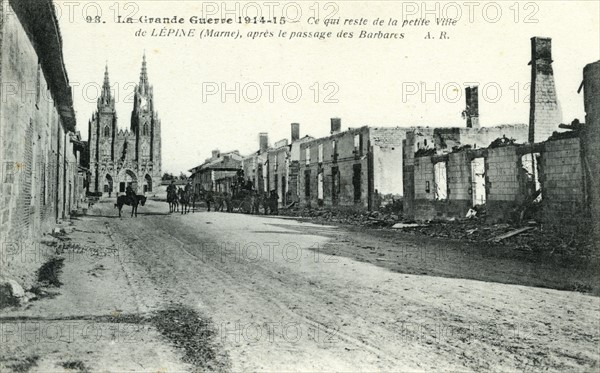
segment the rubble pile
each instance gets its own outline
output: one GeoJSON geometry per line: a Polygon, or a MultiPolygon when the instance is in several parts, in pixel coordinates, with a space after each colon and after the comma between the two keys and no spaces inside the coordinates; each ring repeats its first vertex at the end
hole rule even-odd
{"type": "MultiPolygon", "coordinates": [[[[506,246],[525,253],[575,257],[590,257],[594,252],[593,247],[594,243],[586,232],[567,233],[541,225],[534,219],[521,224],[491,223],[484,218],[479,218],[430,221],[418,224],[403,218],[400,213],[335,211],[306,208],[293,210],[280,210],[280,214],[308,219],[317,223],[336,223],[371,228],[391,230],[406,233],[444,239],[461,240],[493,246],[497,245],[506,246]]],[[[484,215],[480,210],[478,215],[484,215]]]]}
{"type": "Polygon", "coordinates": [[[293,216],[301,218],[308,218],[320,223],[336,223],[371,227],[376,228],[388,228],[401,221],[401,215],[390,212],[380,212],[376,211],[372,212],[333,211],[322,209],[307,209],[285,210],[280,210],[280,214],[289,216],[293,216]]]}

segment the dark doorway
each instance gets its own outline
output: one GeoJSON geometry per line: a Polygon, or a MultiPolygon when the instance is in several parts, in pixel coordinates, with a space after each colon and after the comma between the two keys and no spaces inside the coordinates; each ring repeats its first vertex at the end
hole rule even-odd
{"type": "Polygon", "coordinates": [[[333,205],[337,205],[338,204],[340,189],[340,177],[339,168],[337,167],[332,167],[332,201],[333,205]]]}
{"type": "Polygon", "coordinates": [[[283,205],[286,205],[288,203],[286,193],[286,177],[284,176],[282,177],[281,190],[281,198],[283,205]]]}
{"type": "Polygon", "coordinates": [[[152,177],[151,179],[150,175],[147,174],[146,173],[145,178],[146,183],[144,187],[144,192],[152,192],[152,177]]]}
{"type": "Polygon", "coordinates": [[[362,179],[361,178],[361,171],[362,169],[361,164],[354,164],[353,167],[353,178],[354,198],[354,202],[358,204],[361,200],[362,195],[361,194],[362,179]]]}
{"type": "Polygon", "coordinates": [[[305,178],[304,187],[305,195],[306,199],[310,199],[311,192],[310,189],[311,174],[310,170],[306,170],[305,173],[305,178]]]}

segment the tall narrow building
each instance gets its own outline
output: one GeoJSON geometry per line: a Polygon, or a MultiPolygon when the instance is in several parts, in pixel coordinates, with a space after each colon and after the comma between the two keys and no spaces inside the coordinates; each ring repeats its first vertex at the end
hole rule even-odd
{"type": "Polygon", "coordinates": [[[98,101],[97,110],[93,115],[89,123],[89,141],[91,181],[89,190],[110,195],[124,193],[127,185],[131,185],[137,193],[145,193],[152,192],[161,179],[161,140],[160,121],[154,108],[153,87],[149,84],[146,59],[144,54],[141,70],[139,84],[135,87],[133,108],[131,116],[130,128],[126,130],[119,130],[117,126],[117,117],[114,98],[111,92],[108,67],[106,67],[101,95],[98,101]]]}

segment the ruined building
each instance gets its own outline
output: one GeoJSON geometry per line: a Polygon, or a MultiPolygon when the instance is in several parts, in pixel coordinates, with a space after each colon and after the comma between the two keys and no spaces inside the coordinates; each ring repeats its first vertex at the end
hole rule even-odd
{"type": "Polygon", "coordinates": [[[585,125],[577,120],[563,125],[557,99],[551,63],[551,39],[534,37],[532,41],[532,81],[529,124],[526,133],[520,125],[513,128],[493,127],[486,131],[474,134],[454,129],[426,131],[422,130],[409,134],[405,142],[404,174],[405,178],[405,214],[418,220],[464,218],[471,208],[479,209],[484,206],[487,217],[496,220],[518,222],[533,216],[548,226],[563,230],[588,229],[590,220],[595,222],[597,232],[598,196],[599,131],[598,120],[600,63],[589,64],[584,70],[585,104],[587,116],[585,125]],[[433,145],[428,151],[422,149],[428,139],[433,145]]]}
{"type": "Polygon", "coordinates": [[[145,56],[144,54],[141,70],[139,83],[135,88],[133,109],[131,114],[130,127],[127,131],[118,129],[114,98],[111,92],[108,69],[108,65],[105,71],[102,92],[97,104],[97,109],[89,122],[89,153],[91,177],[90,182],[90,191],[112,194],[125,192],[127,185],[131,185],[137,193],[152,192],[155,187],[160,184],[161,176],[161,122],[155,110],[153,88],[149,83],[145,56]]]}
{"type": "Polygon", "coordinates": [[[301,205],[309,207],[318,207],[323,206],[336,209],[355,210],[377,209],[385,198],[401,198],[403,185],[402,172],[402,143],[409,129],[396,127],[388,128],[363,127],[341,131],[341,118],[331,118],[331,136],[305,142],[300,145],[299,194],[301,205]]]}
{"type": "Polygon", "coordinates": [[[269,148],[269,142],[268,133],[259,133],[259,149],[255,152],[243,158],[242,163],[242,167],[245,179],[250,181],[254,190],[268,192],[268,177],[267,160],[269,148]]]}
{"type": "Polygon", "coordinates": [[[266,159],[267,175],[267,191],[276,191],[279,197],[279,204],[283,206],[300,201],[300,165],[301,145],[315,139],[310,136],[300,137],[300,123],[291,123],[291,143],[286,139],[280,141],[274,144],[272,148],[268,150],[266,159]]]}

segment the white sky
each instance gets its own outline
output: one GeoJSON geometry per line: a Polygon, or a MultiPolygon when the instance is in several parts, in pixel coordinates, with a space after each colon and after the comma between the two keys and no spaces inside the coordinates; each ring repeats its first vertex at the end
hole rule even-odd
{"type": "MultiPolygon", "coordinates": [[[[258,149],[258,132],[268,132],[271,143],[290,136],[290,122],[300,122],[302,136],[309,134],[317,137],[329,135],[329,117],[342,117],[342,129],[364,125],[383,126],[465,126],[460,114],[465,105],[464,92],[455,103],[454,83],[480,82],[480,119],[483,126],[505,123],[528,123],[527,85],[530,80],[530,36],[552,37],[555,80],[565,122],[577,117],[584,121],[583,96],[576,93],[581,82],[583,65],[600,59],[600,1],[539,1],[519,4],[519,22],[515,22],[514,2],[479,2],[473,13],[473,23],[468,20],[468,8],[458,1],[464,16],[455,27],[384,28],[385,32],[405,32],[405,40],[332,39],[326,40],[247,39],[233,40],[216,39],[135,37],[134,32],[140,28],[150,31],[155,25],[114,25],[114,1],[71,2],[72,18],[66,1],[57,1],[66,64],[74,95],[79,130],[87,139],[87,123],[95,108],[96,90],[102,83],[105,62],[108,61],[111,83],[117,87],[119,128],[128,128],[132,105],[126,101],[138,81],[143,51],[147,54],[149,80],[155,90],[155,107],[162,121],[163,172],[179,173],[199,164],[217,147],[222,151],[238,150],[246,154],[258,149]],[[262,86],[262,98],[257,104],[246,101],[236,104],[231,94],[223,104],[219,94],[202,100],[202,83],[226,84],[231,90],[237,82],[249,88],[248,93],[254,96],[251,84],[262,86]],[[402,102],[403,84],[425,84],[428,89],[434,89],[437,81],[443,95],[438,103],[432,93],[423,101],[419,93],[402,102]],[[285,102],[281,86],[296,82],[304,92],[298,103],[285,102]],[[93,14],[96,4],[102,9],[105,24],[87,23],[82,15],[93,14]],[[338,103],[324,103],[327,82],[336,83],[338,103]],[[427,30],[435,36],[441,30],[448,30],[449,40],[423,40],[427,30]],[[486,22],[483,12],[485,6],[493,19],[495,9],[502,9],[502,15],[497,23],[486,22]],[[268,82],[280,83],[274,90],[274,103],[268,101],[268,82]],[[320,85],[320,103],[315,103],[312,88],[317,81],[320,85]],[[494,103],[495,86],[502,88],[502,96],[494,103]],[[524,23],[525,17],[532,12],[537,23],[524,23]],[[487,83],[489,100],[481,96],[487,83]],[[448,100],[444,100],[444,86],[448,100]]],[[[151,1],[119,2],[120,15],[136,8],[124,8],[128,4],[137,7],[137,16],[184,17],[186,29],[203,27],[186,23],[191,15],[202,16],[202,1],[151,1]]],[[[370,2],[334,1],[340,18],[367,18],[370,24],[377,17],[401,19],[408,2],[390,1],[370,2]]],[[[278,27],[272,25],[214,26],[214,30],[271,31],[281,28],[288,31],[343,31],[379,30],[373,26],[306,26],[314,1],[300,1],[303,10],[300,23],[278,27]]],[[[321,19],[330,11],[320,2],[321,19]]],[[[286,1],[274,4],[278,16],[286,1]]],[[[446,3],[440,2],[439,9],[454,10],[446,3]]],[[[411,2],[422,12],[424,2],[411,2]]],[[[434,10],[436,2],[427,2],[427,6],[434,10]]],[[[287,6],[291,17],[295,8],[287,6]]],[[[223,8],[221,1],[211,3],[223,8]]]]}

